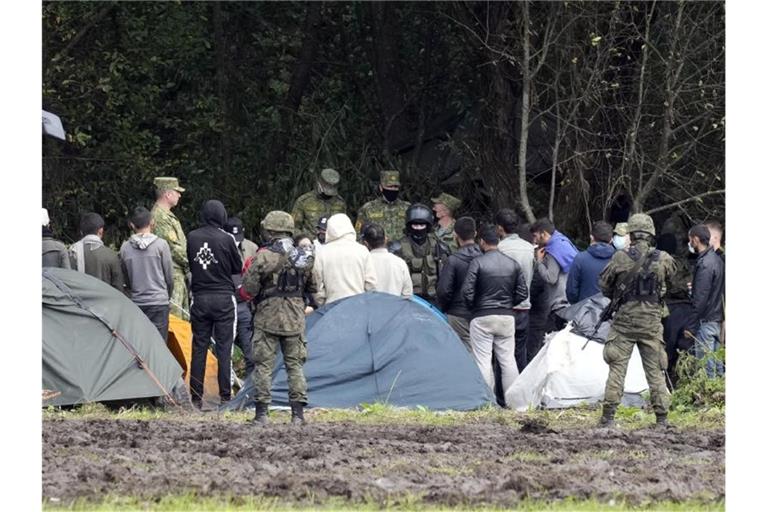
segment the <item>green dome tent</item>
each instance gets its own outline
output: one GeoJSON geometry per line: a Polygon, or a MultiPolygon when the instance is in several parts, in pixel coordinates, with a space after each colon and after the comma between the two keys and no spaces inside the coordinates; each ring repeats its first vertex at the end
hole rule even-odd
{"type": "Polygon", "coordinates": [[[182,369],[151,322],[131,300],[107,284],[89,275],[71,270],[46,267],[42,269],[42,363],[43,405],[68,405],[99,401],[126,400],[153,397],[165,397],[173,404],[187,397],[182,378],[182,369]]]}

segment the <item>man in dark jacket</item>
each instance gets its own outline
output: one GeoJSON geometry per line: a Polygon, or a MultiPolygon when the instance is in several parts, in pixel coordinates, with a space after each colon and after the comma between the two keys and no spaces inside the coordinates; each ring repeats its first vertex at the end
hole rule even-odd
{"type": "Polygon", "coordinates": [[[169,245],[166,241],[151,232],[153,220],[151,212],[142,206],[134,210],[129,223],[135,233],[121,247],[119,255],[132,301],[137,305],[157,328],[163,340],[167,340],[170,308],[170,298],[173,292],[173,264],[169,245]]]}
{"type": "Polygon", "coordinates": [[[448,322],[469,351],[472,351],[470,342],[469,327],[469,322],[471,315],[465,304],[461,294],[461,290],[470,262],[477,257],[482,255],[480,248],[475,242],[476,232],[476,223],[471,217],[461,217],[454,223],[454,236],[458,250],[448,257],[446,264],[438,279],[437,294],[438,305],[448,318],[448,322]]]}
{"type": "Polygon", "coordinates": [[[691,299],[688,284],[692,281],[691,271],[685,258],[676,257],[678,244],[674,233],[664,233],[658,238],[657,249],[674,256],[676,264],[676,270],[671,279],[665,298],[665,303],[670,314],[663,319],[663,335],[668,361],[668,377],[673,386],[677,384],[676,366],[680,352],[687,352],[693,345],[692,334],[698,330],[698,323],[691,299]]]}
{"type": "Polygon", "coordinates": [[[91,275],[109,284],[121,292],[125,293],[123,272],[117,253],[105,245],[102,241],[105,223],[103,218],[98,213],[87,213],[81,218],[80,229],[83,238],[70,247],[70,253],[78,271],[91,275]]]}
{"type": "Polygon", "coordinates": [[[480,247],[485,254],[476,258],[470,263],[462,289],[462,294],[466,307],[471,311],[470,334],[473,356],[489,388],[494,389],[494,381],[491,360],[492,352],[496,354],[502,373],[502,384],[505,393],[519,374],[515,358],[515,324],[513,308],[527,298],[528,292],[523,273],[516,262],[498,251],[498,235],[494,227],[486,230],[481,237],[480,247]]]}
{"type": "Polygon", "coordinates": [[[700,224],[691,228],[689,232],[689,248],[695,251],[698,255],[693,272],[692,291],[692,299],[699,325],[695,349],[697,357],[702,358],[707,357],[707,372],[710,377],[723,374],[722,364],[715,365],[715,359],[710,355],[720,347],[720,329],[723,318],[724,274],[724,268],[723,261],[709,245],[710,232],[706,225],[700,224]]]}
{"type": "Polygon", "coordinates": [[[42,208],[42,267],[54,267],[71,269],[70,258],[66,246],[61,242],[55,239],[52,231],[50,227],[50,220],[47,209],[42,208]]]}
{"type": "Polygon", "coordinates": [[[603,221],[598,221],[593,224],[590,237],[590,247],[576,255],[571,265],[566,282],[566,295],[569,303],[574,304],[600,292],[598,285],[599,275],[610,260],[616,250],[611,244],[613,232],[611,225],[603,221]]]}
{"type": "Polygon", "coordinates": [[[222,229],[228,220],[225,206],[219,200],[208,200],[203,206],[201,213],[202,226],[187,235],[187,256],[191,274],[192,302],[190,312],[193,336],[190,386],[193,404],[202,407],[203,387],[207,350],[212,337],[215,342],[215,347],[218,364],[218,376],[219,392],[222,403],[231,399],[231,355],[236,319],[235,287],[231,276],[242,271],[242,261],[233,237],[222,229]]]}
{"type": "MultiPolygon", "coordinates": [[[[249,376],[255,367],[252,342],[253,334],[253,319],[250,301],[246,301],[238,292],[242,284],[242,273],[238,270],[232,277],[235,287],[235,295],[237,302],[237,315],[236,336],[234,342],[242,351],[245,362],[245,377],[249,376]]],[[[245,238],[244,228],[241,220],[236,217],[232,217],[227,220],[225,230],[233,236],[237,246],[244,266],[247,266],[249,260],[255,257],[258,247],[255,243],[245,238]]]]}

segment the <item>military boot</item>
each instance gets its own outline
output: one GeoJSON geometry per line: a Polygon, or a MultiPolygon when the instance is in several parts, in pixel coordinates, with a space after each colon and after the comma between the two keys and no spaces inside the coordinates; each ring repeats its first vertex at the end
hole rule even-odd
{"type": "Polygon", "coordinates": [[[291,410],[291,424],[295,424],[302,425],[306,423],[303,413],[304,404],[300,402],[290,402],[291,410]]]}
{"type": "Polygon", "coordinates": [[[615,426],[614,418],[616,410],[616,406],[603,405],[602,417],[599,419],[598,427],[605,428],[611,428],[615,426]]]}
{"type": "Polygon", "coordinates": [[[268,404],[264,403],[256,402],[255,417],[253,418],[253,422],[258,424],[265,425],[268,423],[268,404]]]}
{"type": "Polygon", "coordinates": [[[667,415],[666,413],[657,413],[656,416],[656,428],[665,428],[669,426],[667,415]]]}

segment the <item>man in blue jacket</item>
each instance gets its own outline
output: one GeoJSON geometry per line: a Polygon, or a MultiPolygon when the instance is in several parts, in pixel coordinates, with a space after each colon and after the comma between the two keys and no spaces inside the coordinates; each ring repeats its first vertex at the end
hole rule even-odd
{"type": "Polygon", "coordinates": [[[569,303],[574,304],[600,292],[598,285],[599,275],[610,260],[616,250],[611,244],[613,232],[611,225],[603,221],[598,221],[593,224],[590,237],[590,246],[575,257],[569,271],[566,286],[566,296],[569,303]]]}

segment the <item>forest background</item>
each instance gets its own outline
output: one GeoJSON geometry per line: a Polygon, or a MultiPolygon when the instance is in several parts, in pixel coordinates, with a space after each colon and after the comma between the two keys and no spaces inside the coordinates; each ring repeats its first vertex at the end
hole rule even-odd
{"type": "Polygon", "coordinates": [[[683,228],[703,219],[725,220],[725,7],[723,2],[308,2],[43,2],[43,108],[62,116],[68,140],[43,139],[43,203],[51,213],[55,233],[68,243],[77,239],[80,214],[96,210],[108,221],[107,243],[118,244],[129,233],[126,218],[136,205],[152,206],[154,176],[175,175],[187,189],[176,212],[186,230],[196,227],[201,202],[217,197],[252,230],[270,209],[290,209],[296,197],[312,188],[320,169],[332,166],[342,174],[340,189],[352,217],[361,205],[374,196],[380,169],[400,169],[405,199],[426,202],[442,190],[465,199],[460,213],[487,220],[498,207],[513,207],[528,221],[549,215],[563,232],[585,242],[593,220],[623,221],[633,211],[651,212],[661,229],[683,228]]]}

